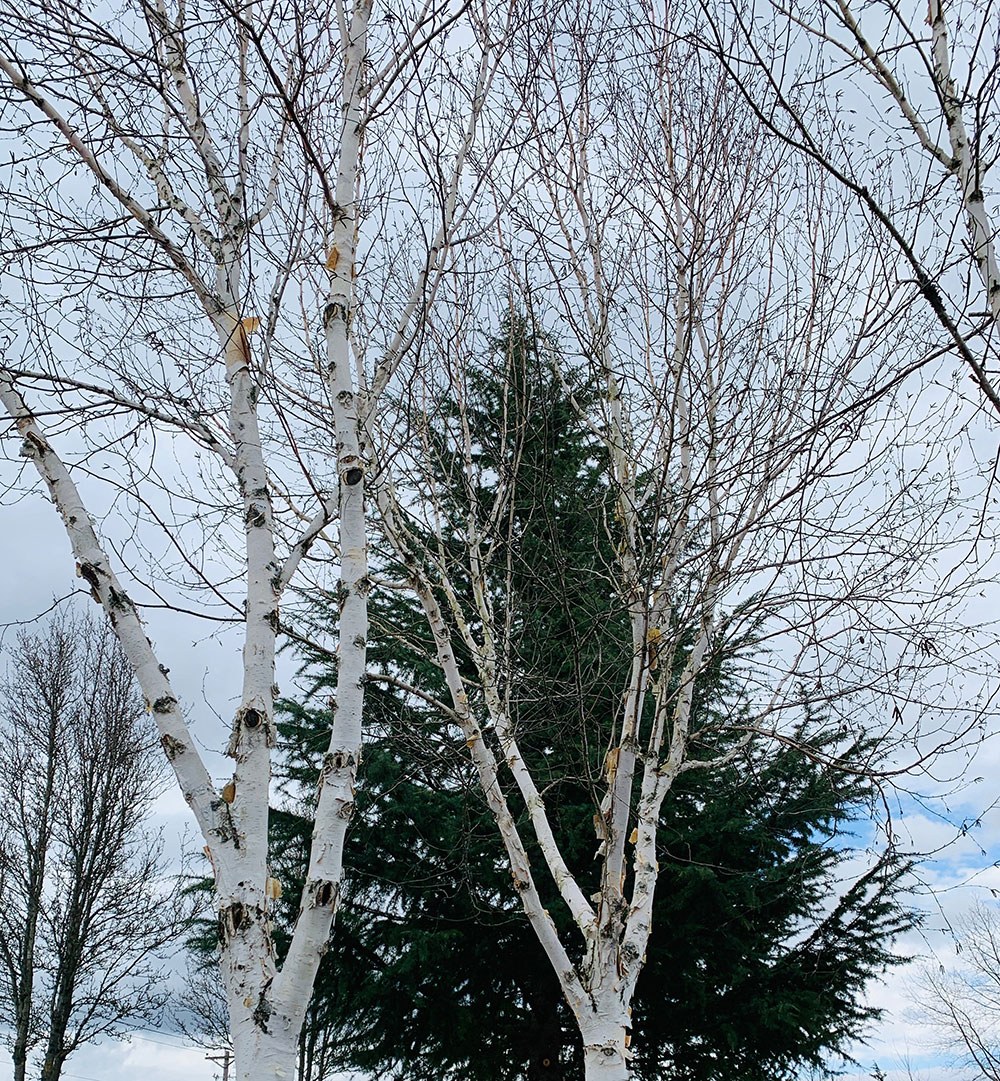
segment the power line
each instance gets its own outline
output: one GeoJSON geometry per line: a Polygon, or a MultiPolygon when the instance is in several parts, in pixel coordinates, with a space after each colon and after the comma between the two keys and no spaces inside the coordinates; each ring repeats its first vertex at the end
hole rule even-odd
{"type": "MultiPolygon", "coordinates": [[[[150,1036],[144,1035],[144,1033],[152,1030],[131,1030],[128,1035],[147,1042],[157,1043],[163,1046],[173,1047],[181,1049],[197,1049],[203,1045],[188,1041],[183,1041],[183,1038],[179,1036],[175,1038],[182,1042],[172,1043],[150,1036]]],[[[170,1037],[170,1033],[159,1033],[160,1036],[165,1036],[170,1037]]]]}

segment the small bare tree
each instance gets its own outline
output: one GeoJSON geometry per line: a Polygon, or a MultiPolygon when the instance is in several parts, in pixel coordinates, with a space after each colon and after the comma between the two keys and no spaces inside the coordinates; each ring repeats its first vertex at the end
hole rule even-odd
{"type": "Polygon", "coordinates": [[[0,936],[0,1000],[9,1025],[16,1081],[24,1081],[33,1045],[44,1046],[40,1078],[56,1081],[68,1056],[83,1044],[135,1022],[155,1019],[164,1001],[156,962],[179,931],[183,915],[176,889],[167,881],[158,841],[145,825],[150,806],[164,783],[154,732],[129,666],[109,628],[85,617],[56,618],[41,635],[20,634],[8,657],[8,671],[0,689],[0,777],[4,789],[0,815],[0,878],[4,907],[0,936]]]}
{"type": "Polygon", "coordinates": [[[963,1063],[979,1071],[979,1076],[987,1081],[1000,1081],[1000,914],[995,903],[980,902],[956,921],[954,930],[957,953],[952,965],[927,966],[915,982],[913,994],[920,1022],[932,1030],[935,1047],[955,1055],[963,1063]]]}

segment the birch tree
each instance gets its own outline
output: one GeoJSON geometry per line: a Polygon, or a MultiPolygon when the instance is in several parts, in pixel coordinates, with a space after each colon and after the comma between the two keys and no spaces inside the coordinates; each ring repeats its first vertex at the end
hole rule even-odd
{"type": "MultiPolygon", "coordinates": [[[[814,718],[787,729],[788,744],[747,749],[725,767],[685,772],[666,795],[657,829],[658,879],[646,958],[632,1002],[633,1077],[715,1081],[737,1075],[744,1081],[797,1076],[807,1063],[821,1070],[876,1020],[862,989],[893,957],[890,940],[910,923],[903,902],[907,867],[888,851],[856,878],[857,842],[844,820],[857,814],[863,831],[874,786],[864,770],[868,747],[846,748],[842,730],[814,718]],[[838,754],[837,768],[823,761],[829,746],[838,754]]],[[[372,598],[371,618],[385,636],[371,655],[357,821],[347,842],[344,903],[316,995],[319,1016],[331,1022],[330,1055],[341,1069],[414,1081],[451,1077],[477,1081],[558,1081],[583,1074],[579,1031],[504,872],[503,850],[454,727],[442,678],[428,658],[434,648],[411,603],[395,595],[372,598]]],[[[608,716],[615,714],[620,674],[630,658],[627,620],[607,586],[615,548],[600,522],[613,516],[614,501],[594,438],[573,412],[537,343],[521,338],[512,349],[510,378],[494,385],[494,372],[506,369],[509,334],[492,343],[471,381],[468,417],[479,452],[479,503],[490,504],[497,478],[517,474],[511,507],[516,550],[492,557],[508,569],[496,604],[510,611],[514,649],[506,692],[513,725],[569,867],[587,895],[598,886],[593,849],[594,784],[608,716]]],[[[319,767],[318,738],[326,726],[325,696],[333,682],[330,654],[304,644],[315,689],[310,703],[283,703],[278,730],[289,753],[280,767],[307,784],[319,767]]],[[[691,726],[730,721],[744,708],[734,691],[748,642],[717,659],[696,683],[691,726]]],[[[278,820],[285,837],[286,880],[298,881],[309,815],[278,820]]],[[[563,936],[573,927],[528,839],[529,855],[541,899],[563,936]]],[[[294,887],[279,906],[279,919],[294,912],[294,887]]],[[[472,662],[460,652],[462,677],[475,680],[472,662]]],[[[513,811],[520,829],[531,829],[515,796],[513,811]]],[[[448,503],[464,502],[462,492],[447,484],[448,503]]],[[[453,581],[462,588],[461,562],[453,560],[453,581]]],[[[313,618],[322,625],[328,613],[316,605],[313,618]]]]}
{"type": "Polygon", "coordinates": [[[238,1080],[292,1077],[298,1034],[338,903],[344,835],[351,817],[360,744],[369,580],[364,496],[371,452],[365,431],[383,392],[414,345],[474,185],[462,181],[495,65],[493,10],[466,4],[376,8],[370,0],[295,5],[279,11],[257,4],[126,3],[115,15],[87,4],[3,4],[0,34],[11,196],[6,212],[4,346],[0,393],[23,456],[61,517],[79,577],[108,616],[157,723],[164,751],[204,838],[214,877],[223,976],[238,1080]],[[339,629],[336,710],[321,778],[308,877],[291,947],[279,970],[275,962],[268,911],[281,886],[268,870],[267,831],[279,603],[319,539],[334,562],[339,629]],[[156,607],[239,629],[243,672],[226,753],[235,761],[231,778],[213,779],[192,732],[192,713],[170,678],[170,649],[152,641],[156,607]]]}
{"type": "Polygon", "coordinates": [[[852,196],[896,256],[886,262],[887,288],[898,301],[923,300],[939,327],[939,347],[959,356],[984,403],[993,412],[1000,411],[1000,392],[996,380],[1000,292],[997,243],[996,143],[1000,113],[998,9],[990,0],[929,0],[918,3],[854,3],[844,0],[807,4],[792,1],[761,4],[762,18],[754,19],[739,5],[714,6],[704,24],[706,43],[776,137],[812,159],[852,196]]]}
{"type": "MultiPolygon", "coordinates": [[[[581,1032],[587,1080],[628,1076],[630,1008],[652,929],[660,807],[678,776],[731,763],[758,737],[785,738],[781,717],[812,700],[843,704],[846,735],[863,694],[875,692],[907,705],[914,722],[933,700],[918,671],[945,656],[933,601],[899,622],[890,597],[903,604],[943,539],[939,527],[955,492],[930,485],[919,503],[905,497],[907,466],[889,464],[912,435],[906,416],[870,411],[897,379],[879,374],[896,347],[870,267],[872,253],[851,229],[847,202],[775,144],[693,50],[680,46],[682,25],[648,6],[629,13],[555,6],[547,23],[533,23],[514,41],[505,75],[523,105],[524,140],[499,203],[507,203],[492,264],[470,262],[454,280],[455,297],[431,322],[440,358],[411,397],[412,435],[383,444],[383,460],[406,458],[408,470],[381,471],[375,486],[385,533],[423,608],[449,691],[448,708],[465,741],[504,843],[516,890],[581,1032]],[[527,308],[539,332],[555,332],[566,363],[582,366],[600,398],[578,406],[605,461],[616,504],[607,528],[616,549],[607,584],[630,629],[630,659],[619,675],[620,709],[606,719],[598,759],[590,766],[599,888],[589,896],[567,862],[543,787],[509,708],[518,669],[517,615],[510,610],[508,553],[518,550],[512,503],[516,486],[517,432],[510,433],[513,468],[499,477],[493,502],[478,502],[484,466],[469,420],[470,292],[481,298],[497,265],[507,267],[508,309],[527,308]],[[696,726],[696,681],[732,640],[756,626],[761,640],[743,678],[751,716],[696,726]],[[536,874],[550,875],[574,933],[562,934],[543,901],[536,874]],[[420,462],[454,463],[446,483],[420,462]],[[465,492],[460,514],[447,496],[450,485],[465,492]]],[[[900,769],[899,745],[917,737],[900,706],[891,748],[882,738],[866,769],[900,769]]]]}

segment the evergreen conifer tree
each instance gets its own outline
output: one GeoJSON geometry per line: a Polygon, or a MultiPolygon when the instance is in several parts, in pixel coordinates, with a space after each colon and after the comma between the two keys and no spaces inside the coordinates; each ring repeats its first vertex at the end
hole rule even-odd
{"type": "MultiPolygon", "coordinates": [[[[372,598],[371,684],[366,699],[368,733],[355,819],[348,845],[345,896],[301,1047],[304,1081],[322,1081],[324,1070],[348,1068],[409,1081],[453,1077],[476,1081],[553,1081],[580,1075],[581,1050],[557,985],[511,887],[503,850],[446,708],[434,706],[443,686],[421,613],[391,597],[372,598]]],[[[860,1001],[865,982],[894,960],[889,944],[913,919],[899,903],[905,864],[888,854],[849,887],[837,880],[851,849],[844,837],[852,816],[873,794],[863,774],[826,768],[834,747],[841,761],[862,760],[864,747],[850,748],[818,718],[809,716],[781,743],[743,753],[723,768],[685,773],[664,804],[655,926],[632,1017],[638,1053],[632,1068],[641,1081],[761,1081],[795,1076],[801,1066],[818,1067],[861,1033],[876,1013],[860,1001]]],[[[593,734],[618,707],[617,676],[631,649],[628,630],[610,602],[614,496],[607,488],[596,445],[573,406],[589,389],[557,380],[545,355],[554,345],[523,318],[511,318],[493,341],[474,392],[470,423],[481,469],[475,499],[488,508],[496,480],[516,468],[505,597],[495,599],[519,648],[507,691],[519,737],[540,777],[566,859],[585,887],[594,861],[594,786],[605,757],[593,734]],[[544,776],[548,757],[561,763],[558,775],[544,776]]],[[[313,700],[284,703],[285,775],[291,785],[316,777],[330,716],[311,704],[335,681],[334,656],[305,644],[302,653],[316,681],[313,700]]],[[[288,915],[296,912],[310,829],[308,808],[294,806],[273,818],[288,915]]],[[[739,714],[739,657],[752,643],[734,642],[728,656],[700,680],[697,705],[703,719],[739,714]]],[[[467,493],[453,483],[442,486],[457,513],[467,493]]],[[[558,923],[565,915],[551,885],[547,902],[558,923]]],[[[438,458],[443,478],[450,467],[443,439],[438,458]]]]}

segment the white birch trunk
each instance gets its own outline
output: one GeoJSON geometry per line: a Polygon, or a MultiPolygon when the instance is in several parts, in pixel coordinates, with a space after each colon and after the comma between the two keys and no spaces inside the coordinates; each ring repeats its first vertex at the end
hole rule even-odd
{"type": "Polygon", "coordinates": [[[223,309],[215,321],[223,352],[230,395],[230,432],[235,449],[235,472],[242,503],[246,550],[246,588],[242,694],[227,752],[237,762],[227,800],[235,832],[233,849],[214,858],[220,951],[220,968],[226,990],[238,1068],[248,1051],[240,1052],[253,1033],[264,1024],[271,1008],[266,996],[275,973],[275,960],[269,925],[266,889],[270,767],[270,749],[274,745],[273,708],[275,669],[275,639],[278,622],[279,567],[275,555],[271,501],[256,410],[256,393],[248,336],[239,312],[240,284],[239,255],[234,245],[226,244],[226,264],[220,266],[216,277],[223,309]],[[236,1041],[236,1030],[247,1034],[236,1041]]]}
{"type": "Polygon", "coordinates": [[[248,1044],[254,1010],[260,1008],[259,993],[271,954],[263,897],[263,885],[243,877],[246,847],[228,803],[219,797],[198,754],[165,668],[158,660],[132,602],[114,572],[70,473],[49,443],[10,378],[0,372],[0,397],[24,438],[23,452],[34,464],[63,520],[77,561],[78,573],[90,586],[93,598],[102,605],[130,662],[155,719],[164,749],[185,799],[192,808],[209,849],[216,880],[216,892],[223,949],[222,970],[230,1010],[234,1047],[238,1052],[248,1044]]]}
{"type": "Polygon", "coordinates": [[[131,600],[112,568],[95,530],[94,524],[66,467],[46,438],[11,379],[0,369],[0,398],[23,438],[22,455],[32,461],[64,523],[77,564],[77,575],[89,584],[93,598],[103,606],[131,665],[155,720],[163,746],[186,801],[191,806],[204,836],[225,841],[228,817],[221,812],[215,789],[195,748],[182,711],[168,677],[168,670],[160,664],[131,600]]]}
{"type": "Polygon", "coordinates": [[[333,226],[333,242],[326,262],[331,282],[324,315],[328,367],[326,377],[334,418],[339,486],[340,584],[341,604],[337,653],[337,682],[329,747],[323,762],[308,870],[293,938],[275,987],[274,1004],[297,1035],[305,1016],[320,958],[325,953],[340,897],[344,846],[348,826],[354,812],[355,783],[361,753],[364,686],[367,650],[369,585],[365,507],[365,448],[358,415],[359,393],[352,371],[349,329],[354,300],[354,266],[357,219],[355,196],[359,164],[361,132],[362,74],[372,0],[359,0],[347,31],[342,93],[344,114],[333,226]]]}
{"type": "Polygon", "coordinates": [[[1000,273],[995,246],[996,230],[986,206],[983,189],[983,168],[974,161],[962,110],[963,103],[953,80],[944,0],[929,0],[928,22],[932,26],[934,77],[944,114],[954,159],[951,165],[961,188],[973,258],[986,292],[987,303],[994,322],[1000,324],[1000,273]]]}
{"type": "MultiPolygon", "coordinates": [[[[122,589],[70,477],[7,375],[0,370],[0,395],[25,439],[25,454],[34,462],[65,522],[81,573],[110,617],[149,701],[184,795],[195,811],[214,873],[221,962],[238,1081],[295,1077],[298,1038],[339,900],[345,836],[354,808],[354,788],[360,756],[368,625],[368,565],[365,490],[370,438],[364,427],[437,288],[454,234],[462,173],[476,135],[485,97],[499,63],[485,47],[466,131],[443,200],[440,222],[392,343],[367,386],[362,362],[353,371],[350,340],[358,219],[356,204],[366,89],[365,62],[372,0],[356,0],[346,23],[345,4],[337,7],[344,68],[338,117],[342,124],[334,193],[317,158],[333,237],[326,261],[330,279],[323,315],[327,352],[324,373],[336,438],[337,492],[318,493],[322,509],[300,535],[282,565],[276,557],[271,487],[256,406],[266,365],[254,365],[248,335],[258,322],[244,309],[256,270],[248,268],[250,232],[275,201],[276,173],[261,213],[248,216],[245,204],[252,113],[246,66],[254,13],[248,6],[233,11],[239,43],[237,97],[240,118],[235,155],[219,142],[230,129],[204,104],[189,46],[183,5],[176,12],[168,0],[154,0],[146,11],[170,130],[193,151],[195,166],[184,175],[196,197],[187,206],[185,189],[172,187],[171,168],[108,115],[113,136],[141,162],[157,192],[155,213],[133,196],[117,167],[107,168],[89,141],[27,78],[20,66],[0,55],[0,72],[43,115],[96,180],[166,255],[215,329],[225,363],[232,453],[216,441],[209,423],[190,421],[195,437],[207,441],[234,473],[243,515],[246,578],[242,692],[227,753],[236,761],[233,778],[217,793],[195,749],[165,669],[156,658],[132,602],[122,589]],[[337,690],[329,749],[323,763],[306,886],[288,955],[280,973],[276,967],[269,921],[268,817],[278,603],[304,554],[332,517],[337,506],[341,565],[337,690]],[[214,288],[198,269],[202,263],[161,227],[163,207],[185,223],[215,269],[214,288]]],[[[155,405],[122,401],[159,420],[155,405]]],[[[398,76],[393,63],[383,73],[390,82],[398,76]]],[[[416,60],[424,44],[410,41],[416,60]]]]}
{"type": "Polygon", "coordinates": [[[82,574],[110,616],[150,703],[183,792],[196,813],[214,874],[223,984],[228,1002],[236,1079],[294,1078],[298,1037],[339,900],[345,836],[354,808],[354,788],[360,756],[367,639],[368,556],[364,498],[368,450],[364,424],[402,355],[420,309],[431,302],[452,239],[462,171],[474,140],[485,96],[498,64],[484,50],[468,126],[455,161],[436,235],[405,310],[395,339],[367,387],[361,362],[354,377],[350,341],[358,219],[356,204],[365,93],[365,61],[372,0],[356,0],[346,26],[343,6],[338,8],[343,60],[338,171],[333,194],[322,179],[333,236],[326,263],[331,278],[323,314],[327,353],[324,373],[336,438],[337,493],[321,494],[321,509],[280,564],[276,557],[271,493],[257,413],[260,373],[253,363],[248,336],[256,323],[244,309],[248,232],[260,217],[246,218],[244,199],[251,115],[247,83],[247,50],[252,28],[250,8],[236,13],[240,43],[237,92],[240,111],[236,173],[215,140],[224,129],[203,109],[190,60],[183,9],[174,17],[167,0],[154,0],[149,11],[151,32],[173,101],[167,108],[171,123],[194,150],[207,199],[188,206],[171,185],[168,169],[135,138],[111,125],[119,140],[142,162],[164,205],[187,224],[215,267],[214,290],[171,236],[90,149],[90,144],[14,64],[0,55],[0,70],[58,131],[93,176],[166,254],[213,324],[225,362],[232,454],[199,429],[234,473],[242,505],[246,564],[245,621],[242,692],[227,753],[236,760],[232,779],[218,795],[196,751],[164,668],[155,656],[131,601],[119,584],[69,474],[34,421],[10,377],[0,383],[3,400],[25,438],[25,453],[33,460],[65,522],[82,574]],[[323,763],[307,880],[299,916],[284,966],[277,972],[270,930],[267,837],[278,602],[305,552],[332,517],[338,510],[341,572],[337,688],[329,749],[323,763]]]}
{"type": "Polygon", "coordinates": [[[564,994],[574,1014],[578,1014],[586,997],[585,988],[560,939],[552,918],[542,905],[531,871],[528,857],[498,780],[498,764],[471,712],[445,622],[431,590],[419,574],[414,575],[417,590],[435,640],[437,656],[446,677],[454,710],[460,721],[488,805],[493,814],[510,861],[513,880],[528,919],[557,976],[564,994]]]}
{"type": "Polygon", "coordinates": [[[297,1057],[298,1033],[285,1028],[273,1029],[269,1023],[267,1032],[257,1032],[254,1038],[248,1041],[242,1056],[238,1053],[234,1054],[234,1081],[295,1081],[297,1074],[297,1057]]]}
{"type": "Polygon", "coordinates": [[[584,1081],[627,1081],[629,1074],[627,1060],[628,1009],[613,991],[600,995],[595,995],[593,1005],[588,1004],[586,1013],[577,1017],[584,1043],[584,1081]]]}

